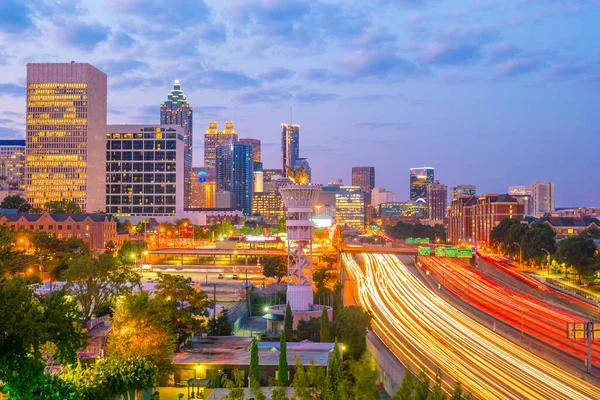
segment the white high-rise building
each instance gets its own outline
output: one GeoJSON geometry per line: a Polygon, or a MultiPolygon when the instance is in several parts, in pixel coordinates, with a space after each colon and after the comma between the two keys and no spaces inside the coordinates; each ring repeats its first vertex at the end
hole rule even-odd
{"type": "Polygon", "coordinates": [[[371,206],[377,206],[384,203],[390,203],[395,201],[394,193],[383,188],[373,188],[371,194],[371,206]]]}
{"type": "Polygon", "coordinates": [[[545,213],[549,213],[554,212],[555,208],[554,185],[549,182],[535,182],[529,187],[531,188],[532,202],[533,210],[532,215],[538,218],[542,217],[545,213]]]}

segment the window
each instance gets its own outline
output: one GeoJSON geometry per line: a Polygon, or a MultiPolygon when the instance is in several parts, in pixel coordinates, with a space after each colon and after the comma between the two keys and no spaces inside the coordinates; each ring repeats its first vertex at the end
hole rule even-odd
{"type": "Polygon", "coordinates": [[[34,225],[30,225],[29,228],[30,230],[34,230],[34,225]]]}
{"type": "Polygon", "coordinates": [[[66,228],[67,230],[71,230],[72,229],[72,225],[67,225],[66,228]]]}
{"type": "Polygon", "coordinates": [[[39,230],[43,230],[44,229],[44,225],[39,225],[38,228],[39,230]]]}
{"type": "MultiPolygon", "coordinates": [[[[80,225],[76,225],[76,229],[79,230],[81,229],[81,226],[80,225]]],[[[78,237],[80,237],[79,234],[78,237]]]]}
{"type": "Polygon", "coordinates": [[[63,226],[61,225],[57,225],[57,229],[60,230],[64,229],[63,228],[63,226]]]}
{"type": "Polygon", "coordinates": [[[90,225],[86,225],[86,231],[89,231],[90,229],[90,225]]]}
{"type": "Polygon", "coordinates": [[[575,231],[571,228],[570,227],[567,231],[568,234],[573,234],[574,232],[575,231]]]}

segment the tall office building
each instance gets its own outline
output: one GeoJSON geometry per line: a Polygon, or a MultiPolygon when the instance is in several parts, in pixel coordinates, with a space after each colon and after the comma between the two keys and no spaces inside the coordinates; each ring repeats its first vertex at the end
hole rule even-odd
{"type": "Polygon", "coordinates": [[[216,184],[218,192],[227,191],[233,193],[235,200],[235,208],[240,209],[247,215],[252,214],[253,182],[253,171],[254,163],[252,159],[252,146],[247,144],[233,143],[235,144],[221,145],[216,148],[216,184]]]}
{"type": "Polygon", "coordinates": [[[42,207],[49,201],[65,199],[72,200],[81,207],[84,212],[92,212],[105,209],[106,156],[104,151],[106,139],[107,97],[107,76],[88,63],[31,63],[27,65],[26,152],[25,187],[27,200],[34,207],[42,207]]]}
{"type": "Polygon", "coordinates": [[[352,185],[360,187],[362,191],[370,195],[371,192],[375,186],[375,168],[367,166],[359,166],[355,167],[352,167],[352,185]]]}
{"type": "Polygon", "coordinates": [[[209,127],[206,131],[204,138],[204,166],[208,168],[216,168],[216,148],[221,145],[228,145],[238,142],[238,136],[236,131],[234,128],[234,123],[230,121],[226,121],[226,128],[222,131],[218,131],[217,122],[209,122],[209,127]]]}
{"type": "Polygon", "coordinates": [[[535,182],[530,186],[531,190],[533,210],[532,215],[538,218],[542,217],[544,214],[553,212],[555,208],[554,185],[549,182],[535,182]]]}
{"type": "Polygon", "coordinates": [[[371,206],[378,206],[383,203],[390,203],[395,201],[394,193],[385,189],[381,188],[373,188],[371,195],[371,206]]]}
{"type": "Polygon", "coordinates": [[[286,167],[294,168],[299,157],[299,132],[300,126],[291,124],[281,124],[282,130],[282,172],[283,176],[286,176],[286,167]]]}
{"type": "Polygon", "coordinates": [[[186,208],[194,209],[195,208],[216,208],[216,185],[214,169],[202,167],[203,168],[192,168],[190,191],[190,201],[186,208]]]}
{"type": "Polygon", "coordinates": [[[459,197],[466,197],[475,196],[476,194],[476,186],[474,185],[462,185],[462,184],[451,188],[451,200],[457,199],[459,197]]]}
{"type": "Polygon", "coordinates": [[[418,168],[410,168],[410,201],[416,201],[421,200],[426,201],[427,193],[427,185],[434,182],[434,168],[430,167],[422,167],[418,168]]]}
{"type": "Polygon", "coordinates": [[[24,190],[25,178],[25,154],[26,144],[25,140],[0,140],[0,185],[4,186],[9,190],[21,191],[24,190]]]}
{"type": "Polygon", "coordinates": [[[108,125],[106,136],[106,212],[118,216],[166,216],[184,212],[184,188],[185,180],[182,162],[185,152],[185,144],[183,138],[184,128],[179,125],[108,125]]]}
{"type": "Polygon", "coordinates": [[[284,218],[284,206],[282,197],[278,190],[267,192],[256,192],[253,194],[252,213],[254,215],[262,216],[265,223],[272,224],[277,224],[280,218],[284,218]]]}
{"type": "Polygon", "coordinates": [[[160,105],[160,125],[181,125],[184,129],[183,137],[184,147],[184,197],[187,206],[190,200],[191,171],[193,154],[192,150],[193,142],[193,109],[189,104],[185,95],[181,90],[180,82],[177,79],[174,83],[174,87],[164,103],[160,105]]]}
{"type": "Polygon", "coordinates": [[[341,186],[335,193],[335,215],[336,223],[342,226],[346,226],[354,228],[360,228],[364,227],[365,219],[365,214],[364,193],[359,186],[341,186]]]}
{"type": "Polygon", "coordinates": [[[431,220],[442,220],[446,217],[447,203],[447,185],[441,184],[437,180],[433,183],[427,185],[427,196],[426,201],[428,212],[428,218],[431,220]]]}
{"type": "Polygon", "coordinates": [[[248,144],[252,146],[253,161],[257,163],[261,163],[261,140],[257,139],[249,138],[240,138],[237,142],[244,144],[248,144]]]}

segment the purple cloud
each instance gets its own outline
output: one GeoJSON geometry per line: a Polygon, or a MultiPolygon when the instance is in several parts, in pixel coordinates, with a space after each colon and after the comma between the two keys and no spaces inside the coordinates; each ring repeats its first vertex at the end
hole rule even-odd
{"type": "Polygon", "coordinates": [[[111,31],[110,27],[101,24],[93,23],[80,23],[70,23],[65,26],[59,27],[57,35],[60,41],[65,44],[79,49],[83,51],[92,51],[101,43],[107,40],[111,31]]]}
{"type": "Polygon", "coordinates": [[[496,66],[496,72],[495,77],[501,77],[503,78],[512,77],[525,74],[542,69],[544,64],[539,58],[531,57],[526,57],[522,58],[514,58],[501,63],[496,66]]]}
{"type": "Polygon", "coordinates": [[[262,72],[259,76],[262,79],[266,81],[273,81],[286,79],[291,78],[295,74],[292,70],[282,67],[269,67],[262,72]]]}
{"type": "Polygon", "coordinates": [[[484,46],[498,38],[498,33],[494,30],[483,28],[476,28],[464,31],[453,28],[437,34],[438,38],[425,46],[421,53],[421,59],[424,63],[435,65],[453,65],[466,64],[476,62],[481,59],[484,46]]]}

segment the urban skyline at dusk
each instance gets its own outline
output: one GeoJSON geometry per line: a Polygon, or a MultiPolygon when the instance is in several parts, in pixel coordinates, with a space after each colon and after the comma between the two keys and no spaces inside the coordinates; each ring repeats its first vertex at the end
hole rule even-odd
{"type": "Polygon", "coordinates": [[[228,4],[195,2],[187,5],[187,12],[180,15],[166,10],[159,24],[147,24],[158,2],[111,2],[105,6],[86,1],[80,3],[45,1],[34,9],[29,3],[10,0],[0,4],[0,135],[3,139],[24,138],[25,76],[27,62],[88,62],[108,74],[108,124],[158,124],[160,107],[177,78],[194,111],[194,167],[203,166],[203,134],[211,120],[218,121],[221,129],[227,121],[234,121],[240,136],[261,139],[264,168],[279,167],[281,123],[288,123],[293,106],[293,123],[300,123],[300,153],[310,161],[314,182],[326,183],[340,177],[350,185],[351,166],[364,165],[376,167],[376,186],[392,190],[400,201],[409,199],[409,167],[434,166],[437,179],[449,187],[459,184],[476,184],[478,193],[505,193],[508,186],[548,180],[556,185],[556,207],[598,205],[598,190],[594,175],[600,165],[595,153],[600,118],[594,108],[600,98],[600,47],[596,46],[600,32],[594,23],[600,16],[598,1],[563,2],[517,1],[500,6],[488,1],[450,6],[434,1],[374,2],[370,5],[323,2],[232,2],[228,4]]]}

